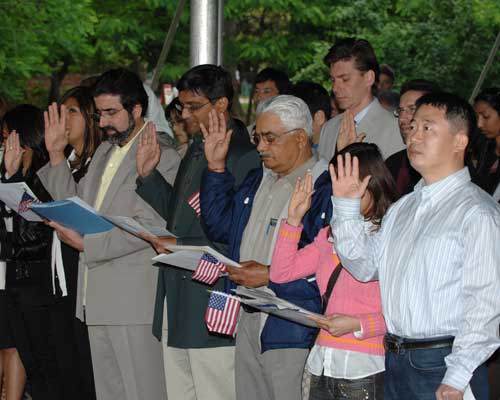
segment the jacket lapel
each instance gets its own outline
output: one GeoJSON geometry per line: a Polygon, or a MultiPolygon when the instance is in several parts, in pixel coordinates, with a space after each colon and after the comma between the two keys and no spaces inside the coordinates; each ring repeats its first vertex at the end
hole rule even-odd
{"type": "Polygon", "coordinates": [[[369,132],[377,132],[373,124],[377,124],[379,115],[381,110],[384,110],[377,99],[375,98],[372,105],[364,117],[359,124],[356,129],[358,133],[363,133],[367,134],[367,138],[364,142],[370,142],[369,137],[369,132]]]}

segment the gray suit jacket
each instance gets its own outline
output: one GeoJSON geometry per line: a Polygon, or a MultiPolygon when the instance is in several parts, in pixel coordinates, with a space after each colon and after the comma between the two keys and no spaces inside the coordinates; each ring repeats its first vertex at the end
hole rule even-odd
{"type": "MultiPolygon", "coordinates": [[[[383,158],[386,159],[391,155],[405,148],[400,132],[397,118],[392,114],[381,106],[378,100],[375,98],[373,103],[367,113],[360,122],[356,129],[358,133],[364,133],[367,135],[363,142],[374,143],[380,148],[383,158]]],[[[341,122],[343,117],[343,112],[327,122],[323,127],[321,131],[318,149],[319,156],[329,161],[335,153],[336,144],[341,122]]]]}
{"type": "MultiPolygon", "coordinates": [[[[108,232],[84,236],[84,252],[80,253],[76,316],[83,321],[83,311],[82,302],[84,274],[84,266],[88,267],[86,299],[86,321],[88,325],[128,325],[152,323],[156,288],[157,272],[149,260],[156,254],[148,243],[118,228],[115,228],[108,232]]],[[[135,192],[137,179],[136,158],[138,140],[136,140],[126,155],[112,180],[101,205],[100,212],[107,215],[125,216],[132,217],[147,224],[165,227],[165,221],[142,199],[135,192]]],[[[85,177],[76,185],[66,161],[52,168],[49,163],[39,170],[38,174],[43,184],[55,200],[77,195],[93,207],[101,182],[101,177],[113,148],[109,142],[103,142],[96,151],[85,177]]],[[[169,183],[173,184],[180,161],[178,154],[173,148],[162,146],[161,160],[157,168],[169,183]]]]}

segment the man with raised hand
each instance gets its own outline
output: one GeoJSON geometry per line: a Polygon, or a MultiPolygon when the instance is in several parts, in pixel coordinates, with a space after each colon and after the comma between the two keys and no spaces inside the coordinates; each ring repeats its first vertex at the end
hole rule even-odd
{"type": "Polygon", "coordinates": [[[474,111],[466,101],[449,93],[429,93],[417,100],[416,109],[407,138],[408,154],[411,164],[422,176],[414,191],[394,204],[384,218],[379,232],[369,236],[364,233],[364,222],[360,212],[360,198],[370,178],[359,180],[357,159],[346,155],[345,160],[339,159],[337,172],[331,167],[333,194],[332,230],[336,249],[344,266],[359,280],[368,281],[377,277],[380,281],[383,311],[388,333],[385,338],[386,356],[385,399],[461,400],[469,386],[477,400],[488,400],[487,372],[484,363],[500,344],[498,333],[500,318],[500,303],[497,296],[500,291],[500,208],[487,193],[471,183],[468,169],[464,167],[464,156],[470,133],[475,127],[474,111]]]}
{"type": "Polygon", "coordinates": [[[341,109],[346,110],[328,122],[322,127],[318,150],[320,156],[329,162],[336,150],[340,150],[349,144],[363,137],[366,142],[374,143],[380,148],[384,159],[404,148],[399,131],[397,120],[391,113],[383,108],[375,96],[379,77],[379,65],[371,44],[366,40],[354,38],[346,38],[339,41],[332,46],[324,59],[324,63],[329,67],[333,93],[341,109]]]}
{"type": "MultiPolygon", "coordinates": [[[[150,265],[150,259],[155,254],[147,242],[117,228],[101,233],[82,236],[77,232],[50,222],[63,241],[80,251],[76,316],[88,325],[97,398],[122,400],[159,399],[166,397],[161,348],[151,332],[157,270],[150,265]]],[[[147,109],[147,95],[138,75],[123,69],[106,71],[99,79],[93,89],[99,125],[107,139],[96,150],[86,175],[76,184],[64,155],[68,139],[66,129],[66,110],[62,105],[60,116],[56,104],[51,105],[45,116],[45,142],[51,161],[37,172],[42,182],[54,199],[58,200],[77,195],[103,214],[132,217],[145,224],[152,226],[164,224],[162,218],[135,193],[137,174],[136,160],[144,157],[144,142],[156,142],[155,126],[144,119],[147,109]]],[[[173,183],[180,161],[178,154],[172,147],[163,146],[158,169],[167,181],[173,183]]]]}

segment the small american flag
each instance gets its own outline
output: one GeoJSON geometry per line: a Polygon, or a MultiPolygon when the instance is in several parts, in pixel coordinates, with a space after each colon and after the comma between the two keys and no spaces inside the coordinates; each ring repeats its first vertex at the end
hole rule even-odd
{"type": "Polygon", "coordinates": [[[205,253],[201,258],[192,276],[192,279],[211,285],[215,283],[219,279],[221,272],[227,272],[227,269],[225,265],[217,260],[216,258],[209,254],[205,253]]]}
{"type": "Polygon", "coordinates": [[[29,210],[29,206],[34,202],[35,202],[35,199],[32,197],[25,191],[22,196],[21,200],[18,207],[18,213],[24,213],[28,211],[29,210]]]}
{"type": "Polygon", "coordinates": [[[206,324],[209,331],[226,335],[232,335],[235,333],[240,306],[240,302],[238,298],[222,292],[213,291],[210,296],[205,317],[206,324]]]}
{"type": "Polygon", "coordinates": [[[200,193],[201,192],[197,191],[189,197],[187,201],[188,203],[193,209],[198,217],[199,217],[201,213],[200,200],[200,193]]]}

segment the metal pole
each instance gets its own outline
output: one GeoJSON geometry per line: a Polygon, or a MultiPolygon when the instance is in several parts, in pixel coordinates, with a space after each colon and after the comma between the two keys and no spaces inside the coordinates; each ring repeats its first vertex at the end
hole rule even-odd
{"type": "Polygon", "coordinates": [[[187,0],[179,0],[177,8],[164,41],[163,46],[156,65],[151,85],[152,91],[156,91],[159,83],[159,79],[161,71],[164,65],[170,49],[181,17],[184,8],[186,4],[187,0]]]}
{"type": "Polygon", "coordinates": [[[191,67],[202,64],[217,64],[217,56],[218,8],[218,0],[191,0],[191,18],[190,41],[190,63],[191,67]]]}
{"type": "Polygon", "coordinates": [[[223,65],[223,44],[224,22],[224,0],[218,0],[218,8],[217,31],[217,65],[223,65]]]}
{"type": "Polygon", "coordinates": [[[500,45],[500,32],[498,32],[496,39],[492,48],[489,54],[489,56],[484,66],[479,78],[469,99],[469,103],[473,104],[472,103],[479,92],[483,83],[492,64],[495,56],[497,52],[500,45]]]}

